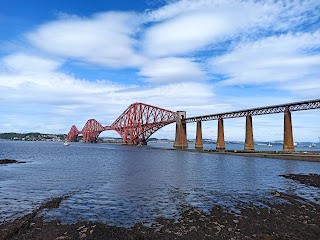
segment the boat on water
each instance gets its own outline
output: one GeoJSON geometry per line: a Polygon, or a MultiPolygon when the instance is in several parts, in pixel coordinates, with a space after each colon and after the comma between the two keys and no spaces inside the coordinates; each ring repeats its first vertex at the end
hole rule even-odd
{"type": "Polygon", "coordinates": [[[297,142],[294,142],[294,146],[296,147],[298,145],[297,142]]]}
{"type": "Polygon", "coordinates": [[[313,143],[312,142],[309,146],[309,148],[316,147],[317,145],[313,143]]]}
{"type": "Polygon", "coordinates": [[[65,141],[63,145],[65,146],[69,146],[70,144],[70,142],[69,141],[65,141]]]}
{"type": "Polygon", "coordinates": [[[270,147],[274,146],[270,143],[266,146],[270,147]]]}

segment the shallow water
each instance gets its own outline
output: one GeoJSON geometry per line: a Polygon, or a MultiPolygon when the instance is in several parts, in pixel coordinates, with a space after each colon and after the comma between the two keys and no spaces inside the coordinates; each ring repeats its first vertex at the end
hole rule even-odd
{"type": "Polygon", "coordinates": [[[53,197],[67,194],[71,197],[62,202],[59,208],[42,212],[43,217],[48,220],[57,219],[67,223],[83,220],[99,221],[113,225],[129,227],[138,222],[152,223],[158,217],[178,218],[181,211],[191,206],[207,211],[215,204],[220,204],[226,207],[232,207],[238,202],[254,202],[259,204],[259,199],[269,198],[272,191],[282,191],[288,193],[294,193],[310,199],[320,196],[319,190],[279,176],[280,174],[297,173],[320,173],[320,163],[316,162],[297,161],[222,155],[166,150],[152,149],[145,146],[141,148],[112,144],[93,144],[73,143],[65,148],[61,143],[45,142],[0,141],[0,159],[7,158],[28,162],[24,164],[0,165],[0,223],[11,220],[30,212],[44,202],[53,197]]]}

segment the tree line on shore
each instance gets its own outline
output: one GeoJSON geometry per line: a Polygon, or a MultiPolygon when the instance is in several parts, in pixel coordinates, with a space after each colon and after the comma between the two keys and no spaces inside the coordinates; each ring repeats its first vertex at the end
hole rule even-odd
{"type": "Polygon", "coordinates": [[[0,133],[0,139],[13,140],[33,141],[49,140],[54,141],[64,141],[66,137],[66,135],[64,134],[45,134],[36,132],[24,133],[17,133],[11,132],[13,133],[0,133]]]}

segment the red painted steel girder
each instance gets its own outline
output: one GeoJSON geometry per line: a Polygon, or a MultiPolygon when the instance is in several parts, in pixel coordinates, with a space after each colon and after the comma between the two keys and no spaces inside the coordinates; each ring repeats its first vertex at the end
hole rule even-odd
{"type": "Polygon", "coordinates": [[[77,139],[79,132],[76,126],[74,125],[73,125],[70,130],[67,136],[67,140],[70,141],[77,141],[77,139]]]}
{"type": "Polygon", "coordinates": [[[221,113],[209,115],[200,116],[188,118],[184,119],[185,122],[190,122],[205,121],[232,118],[251,116],[258,115],[270,114],[279,113],[287,111],[299,111],[304,110],[319,109],[320,107],[320,99],[316,99],[314,100],[313,100],[298,102],[283,104],[279,105],[269,106],[257,108],[243,110],[231,112],[221,113]]]}
{"type": "Polygon", "coordinates": [[[103,130],[104,132],[104,127],[98,122],[94,119],[89,119],[83,128],[81,132],[83,135],[83,141],[86,142],[96,142],[99,135],[103,130]]]}
{"type": "Polygon", "coordinates": [[[168,110],[149,105],[142,103],[134,103],[129,106],[117,119],[111,126],[103,126],[98,122],[94,119],[89,119],[81,131],[80,131],[73,125],[68,135],[68,139],[75,141],[77,138],[78,134],[83,134],[83,142],[96,142],[99,135],[102,131],[110,130],[114,130],[118,132],[122,138],[124,142],[135,143],[142,142],[146,142],[149,137],[155,132],[159,129],[168,124],[172,123],[176,121],[176,113],[168,110]]]}
{"type": "Polygon", "coordinates": [[[176,113],[168,110],[149,105],[142,103],[134,103],[129,106],[117,119],[109,128],[117,131],[122,138],[124,142],[135,143],[142,142],[146,142],[149,137],[155,132],[159,129],[168,124],[172,123],[176,121],[176,113]]]}

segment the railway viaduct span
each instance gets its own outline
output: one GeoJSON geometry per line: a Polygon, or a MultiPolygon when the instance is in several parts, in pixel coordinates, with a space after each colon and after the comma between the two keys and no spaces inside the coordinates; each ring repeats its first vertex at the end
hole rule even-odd
{"type": "Polygon", "coordinates": [[[109,130],[116,130],[122,139],[124,144],[146,144],[149,137],[159,129],[171,123],[176,123],[176,131],[174,147],[180,148],[184,148],[188,146],[186,124],[197,121],[196,138],[195,148],[203,148],[202,133],[202,121],[208,121],[217,120],[218,124],[218,129],[216,149],[220,150],[225,149],[224,131],[224,127],[223,123],[224,119],[246,117],[246,124],[245,143],[244,150],[254,150],[253,128],[252,121],[252,116],[260,115],[282,113],[284,114],[284,124],[283,151],[294,151],[294,146],[292,126],[291,112],[296,111],[320,109],[320,99],[305,101],[269,106],[222,113],[192,117],[186,118],[186,111],[179,111],[175,112],[161,108],[142,103],[133,103],[116,119],[114,123],[109,126],[104,126],[94,119],[89,119],[80,132],[75,125],[72,126],[67,136],[68,141],[76,141],[79,134],[83,134],[83,142],[96,142],[98,137],[101,132],[109,130]]]}

